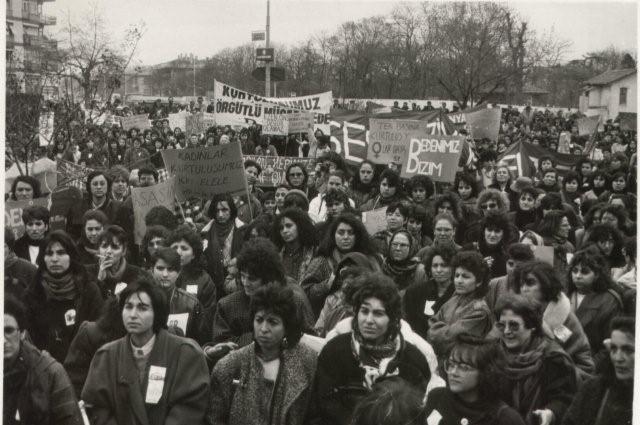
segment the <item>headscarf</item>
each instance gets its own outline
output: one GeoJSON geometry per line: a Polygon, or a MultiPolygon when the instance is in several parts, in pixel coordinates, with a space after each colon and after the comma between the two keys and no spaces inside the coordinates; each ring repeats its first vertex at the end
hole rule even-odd
{"type": "Polygon", "coordinates": [[[399,289],[403,289],[410,284],[409,280],[412,278],[419,263],[419,260],[415,256],[419,248],[418,244],[411,234],[406,230],[402,229],[393,233],[390,239],[388,250],[389,250],[389,254],[383,264],[383,272],[387,275],[393,278],[399,289]],[[391,251],[391,244],[397,234],[403,234],[407,236],[410,246],[408,256],[403,260],[398,261],[392,258],[391,251]]]}

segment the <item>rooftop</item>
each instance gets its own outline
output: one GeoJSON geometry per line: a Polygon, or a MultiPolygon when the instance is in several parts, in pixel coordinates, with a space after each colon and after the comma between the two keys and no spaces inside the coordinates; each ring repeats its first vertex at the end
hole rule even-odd
{"type": "Polygon", "coordinates": [[[624,69],[616,69],[605,71],[605,72],[585,81],[584,84],[587,85],[597,86],[598,85],[607,85],[618,80],[628,76],[637,73],[636,69],[630,68],[624,69]]]}

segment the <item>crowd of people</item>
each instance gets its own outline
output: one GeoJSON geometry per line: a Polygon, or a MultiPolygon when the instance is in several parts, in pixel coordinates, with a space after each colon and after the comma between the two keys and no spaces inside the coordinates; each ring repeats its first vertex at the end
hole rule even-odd
{"type": "MultiPolygon", "coordinates": [[[[453,183],[435,182],[424,174],[402,179],[395,167],[364,160],[355,168],[329,149],[328,138],[320,132],[272,140],[255,126],[240,131],[218,126],[197,135],[169,128],[166,116],[174,107],[155,103],[149,113],[155,127],[144,132],[83,123],[82,117],[58,133],[49,152],[50,157],[90,167],[80,199],[62,214],[65,224],[53,231],[51,210],[40,205],[23,208],[24,235],[16,239],[13,232],[5,229],[5,342],[3,423],[54,424],[345,424],[542,424],[630,424],[632,415],[636,294],[636,134],[611,123],[593,137],[578,137],[574,117],[505,108],[500,136],[496,141],[467,139],[478,161],[460,168],[453,183]],[[315,157],[315,168],[294,162],[286,168],[285,181],[274,187],[259,187],[262,166],[252,159],[243,162],[249,191],[241,197],[224,194],[189,201],[190,213],[167,206],[154,207],[145,217],[146,232],[140,244],[135,244],[131,187],[158,185],[162,149],[209,146],[240,141],[244,154],[315,157]],[[498,156],[514,141],[538,144],[550,152],[539,160],[536,175],[518,177],[498,156]],[[603,156],[583,155],[571,171],[558,169],[554,161],[560,132],[571,132],[570,152],[581,155],[590,142],[603,156]],[[383,209],[385,216],[384,228],[373,232],[362,220],[363,213],[383,209]]],[[[21,175],[12,182],[9,200],[31,200],[43,195],[38,179],[21,175]]],[[[202,102],[192,108],[206,110],[202,102]]]]}

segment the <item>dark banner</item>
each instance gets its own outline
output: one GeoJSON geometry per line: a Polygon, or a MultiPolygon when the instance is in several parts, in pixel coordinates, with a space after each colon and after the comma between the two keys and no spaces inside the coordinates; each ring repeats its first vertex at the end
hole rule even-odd
{"type": "Polygon", "coordinates": [[[530,177],[534,176],[538,168],[539,159],[545,156],[551,156],[556,164],[559,174],[563,175],[575,166],[581,156],[559,153],[550,151],[545,148],[526,142],[516,142],[507,149],[499,158],[499,160],[508,164],[510,169],[519,176],[525,176],[530,177]]]}

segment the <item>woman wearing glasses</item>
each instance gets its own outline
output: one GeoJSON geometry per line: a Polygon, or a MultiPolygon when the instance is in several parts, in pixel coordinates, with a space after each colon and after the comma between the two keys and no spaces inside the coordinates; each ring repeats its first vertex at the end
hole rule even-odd
{"type": "Polygon", "coordinates": [[[542,316],[540,306],[520,295],[507,294],[499,300],[494,314],[497,321],[495,326],[499,333],[498,351],[502,360],[499,365],[495,382],[502,400],[518,411],[529,425],[537,424],[546,425],[562,423],[562,419],[576,391],[576,379],[573,362],[569,356],[556,342],[545,337],[542,328],[542,316]]]}
{"type": "Polygon", "coordinates": [[[509,406],[498,397],[496,386],[492,379],[492,367],[497,354],[495,345],[473,336],[463,334],[458,336],[449,356],[444,365],[448,379],[447,388],[436,388],[430,392],[424,413],[429,424],[434,423],[441,425],[456,425],[464,423],[494,425],[525,425],[524,421],[516,410],[509,406]]]}
{"type": "Polygon", "coordinates": [[[391,237],[388,249],[389,254],[384,261],[383,266],[383,272],[394,280],[399,290],[403,292],[409,286],[418,281],[418,277],[424,273],[417,274],[417,267],[419,262],[415,255],[418,249],[418,245],[416,241],[407,230],[402,229],[395,232],[391,237]]]}

